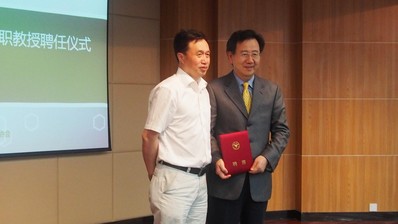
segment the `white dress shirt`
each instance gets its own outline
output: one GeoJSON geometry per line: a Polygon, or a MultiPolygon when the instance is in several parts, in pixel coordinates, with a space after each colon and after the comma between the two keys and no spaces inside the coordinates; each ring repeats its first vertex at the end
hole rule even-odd
{"type": "Polygon", "coordinates": [[[158,84],[151,92],[149,98],[148,115],[145,128],[159,133],[159,143],[158,160],[162,160],[175,165],[190,167],[202,167],[211,162],[210,135],[210,107],[209,96],[206,88],[207,82],[202,78],[197,82],[180,68],[178,68],[177,73],[158,84]]]}

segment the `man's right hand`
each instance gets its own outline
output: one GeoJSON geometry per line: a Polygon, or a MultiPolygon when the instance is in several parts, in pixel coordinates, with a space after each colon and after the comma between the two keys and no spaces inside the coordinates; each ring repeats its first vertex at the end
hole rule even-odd
{"type": "Polygon", "coordinates": [[[231,174],[228,174],[228,170],[225,167],[224,161],[221,159],[220,159],[216,162],[215,167],[215,171],[218,176],[222,179],[227,179],[231,177],[231,174]]]}

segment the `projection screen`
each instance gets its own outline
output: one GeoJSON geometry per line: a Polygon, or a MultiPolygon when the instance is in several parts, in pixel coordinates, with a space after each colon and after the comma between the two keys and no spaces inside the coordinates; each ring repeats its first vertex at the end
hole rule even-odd
{"type": "Polygon", "coordinates": [[[39,154],[110,150],[107,68],[107,46],[108,0],[73,0],[69,1],[51,0],[0,0],[0,157],[39,154]]]}

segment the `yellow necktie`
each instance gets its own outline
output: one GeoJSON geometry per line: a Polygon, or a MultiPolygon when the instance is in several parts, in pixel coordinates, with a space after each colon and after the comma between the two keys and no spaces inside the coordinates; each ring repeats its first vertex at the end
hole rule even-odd
{"type": "Polygon", "coordinates": [[[244,82],[243,85],[243,99],[248,113],[250,113],[251,103],[251,97],[248,87],[249,87],[249,83],[248,82],[244,82]]]}

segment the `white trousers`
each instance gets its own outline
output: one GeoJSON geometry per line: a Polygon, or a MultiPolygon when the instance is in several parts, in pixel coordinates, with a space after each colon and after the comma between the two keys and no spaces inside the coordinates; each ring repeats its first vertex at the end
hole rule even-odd
{"type": "Polygon", "coordinates": [[[175,169],[161,164],[157,164],[154,174],[151,180],[149,192],[149,199],[152,213],[154,216],[154,224],[205,224],[207,212],[207,192],[206,175],[200,176],[175,169]]]}

